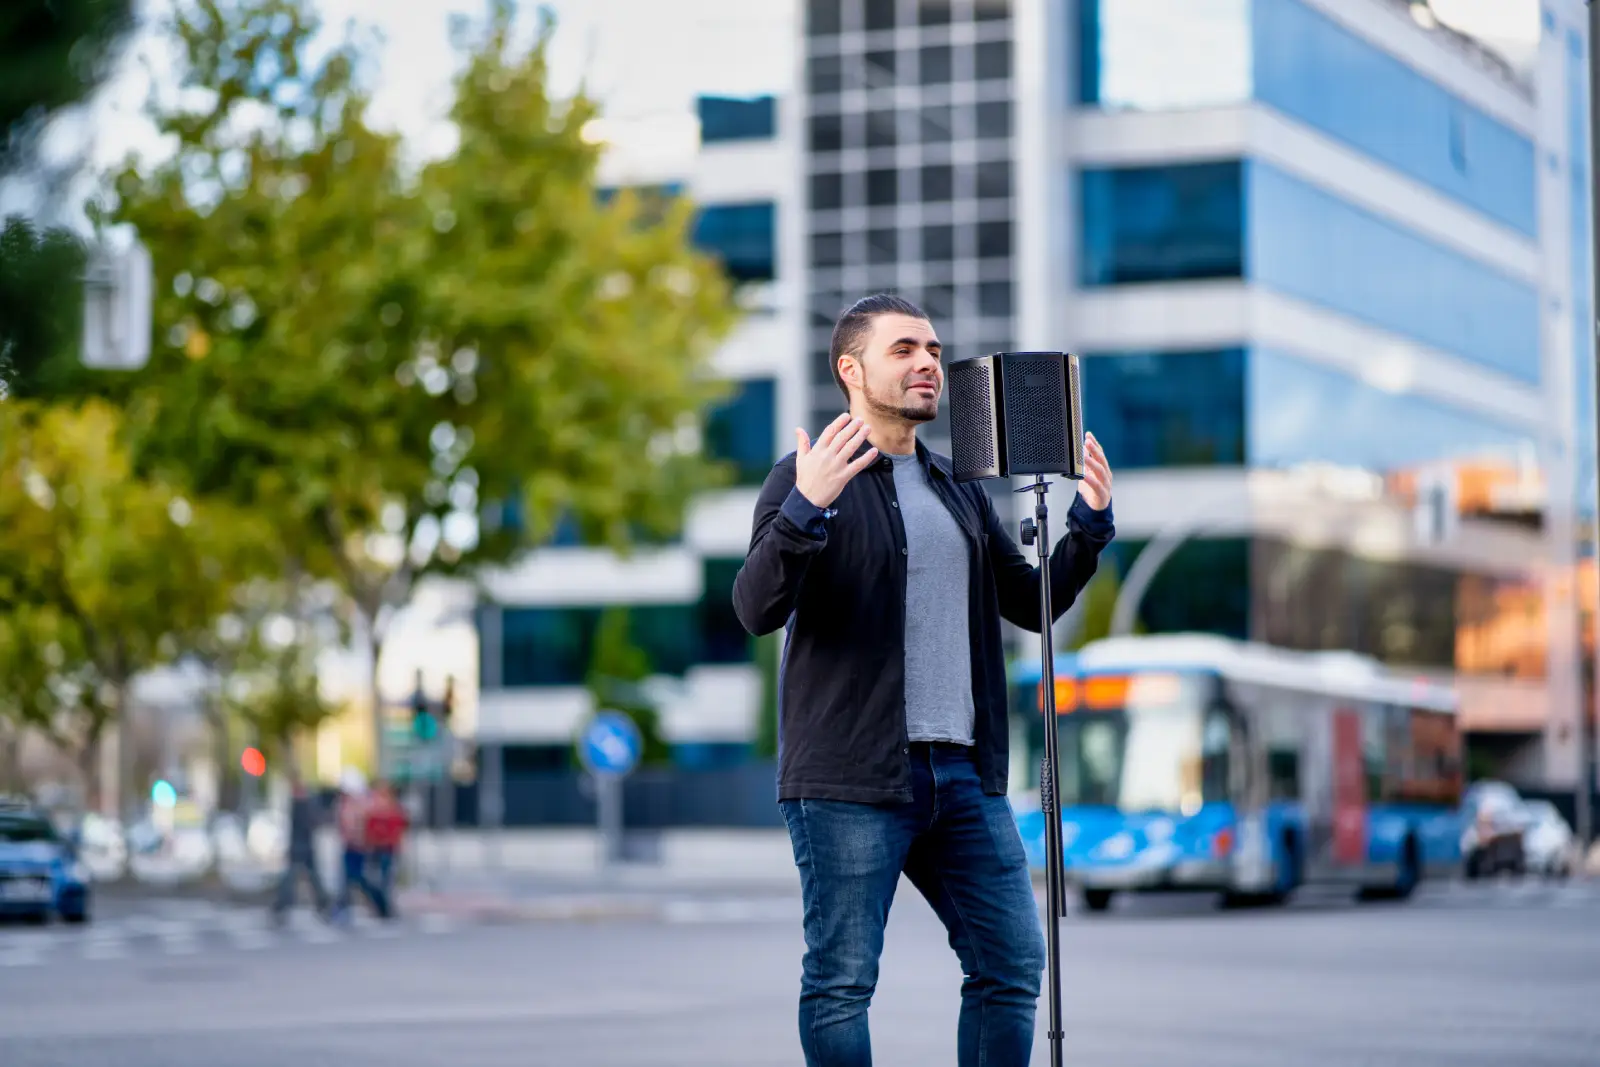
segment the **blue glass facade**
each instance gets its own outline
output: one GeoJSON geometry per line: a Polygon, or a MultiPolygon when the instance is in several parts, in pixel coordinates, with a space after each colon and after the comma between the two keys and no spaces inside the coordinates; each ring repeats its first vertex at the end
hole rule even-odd
{"type": "Polygon", "coordinates": [[[1252,0],[1254,97],[1530,237],[1537,233],[1534,145],[1527,138],[1456,97],[1413,68],[1296,0],[1252,0]]]}
{"type": "Polygon", "coordinates": [[[1191,352],[1131,353],[1086,357],[1081,364],[1085,426],[1094,433],[1119,469],[1243,464],[1246,459],[1246,351],[1239,348],[1191,352]]]}
{"type": "Polygon", "coordinates": [[[1425,397],[1390,392],[1333,369],[1269,349],[1238,349],[1090,354],[1082,362],[1085,425],[1099,438],[1119,469],[1219,466],[1285,467],[1308,462],[1339,463],[1381,472],[1441,459],[1490,457],[1514,461],[1536,446],[1532,434],[1425,397]]]}
{"type": "Polygon", "coordinates": [[[704,442],[706,452],[711,458],[731,463],[736,485],[759,485],[764,481],[775,459],[776,382],[769,378],[742,380],[736,383],[732,393],[707,413],[704,442]]]}
{"type": "Polygon", "coordinates": [[[1308,462],[1334,462],[1380,471],[1450,458],[1487,457],[1515,460],[1536,445],[1531,432],[1487,421],[1483,415],[1420,396],[1389,392],[1324,366],[1270,350],[1252,349],[1249,354],[1246,398],[1248,454],[1252,467],[1281,467],[1308,462]]]}
{"type": "Polygon", "coordinates": [[[729,276],[739,282],[771,281],[776,275],[776,208],[772,202],[708,204],[700,209],[694,225],[693,240],[698,247],[720,259],[729,276]]]}
{"type": "Polygon", "coordinates": [[[1244,269],[1245,229],[1242,163],[1236,161],[1152,167],[1087,170],[1080,172],[1080,279],[1087,286],[1241,276],[1244,269]]]}
{"type": "Polygon", "coordinates": [[[1272,289],[1334,310],[1531,383],[1539,381],[1540,311],[1538,290],[1263,163],[1252,161],[1247,168],[1248,233],[1247,276],[1272,289]]]}
{"type": "Polygon", "coordinates": [[[1077,102],[1109,109],[1175,109],[1259,101],[1529,237],[1537,235],[1535,148],[1531,140],[1456,96],[1394,56],[1297,0],[1079,0],[1077,102]]]}
{"type": "Polygon", "coordinates": [[[772,96],[737,98],[714,96],[697,97],[696,105],[700,126],[700,139],[703,144],[772,139],[776,132],[776,102],[772,96]]]}
{"type": "Polygon", "coordinates": [[[1239,277],[1535,384],[1540,378],[1540,307],[1537,289],[1257,160],[1095,170],[1080,172],[1080,280],[1085,286],[1239,277]]]}

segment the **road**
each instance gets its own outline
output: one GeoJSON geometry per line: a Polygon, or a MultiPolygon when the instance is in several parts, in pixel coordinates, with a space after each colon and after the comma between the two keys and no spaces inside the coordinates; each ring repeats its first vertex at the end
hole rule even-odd
{"type": "MultiPolygon", "coordinates": [[[[792,899],[683,901],[659,919],[483,925],[429,916],[335,931],[303,915],[280,932],[265,928],[259,912],[194,901],[108,902],[90,929],[0,927],[0,1063],[8,1067],[402,1067],[465,1063],[480,1067],[667,1065],[775,1067],[799,1064],[793,1004],[801,946],[792,899]]],[[[1198,901],[1152,902],[1066,923],[1068,1061],[1113,1067],[1594,1067],[1600,1052],[1600,885],[1446,886],[1406,905],[1353,905],[1342,897],[1307,897],[1288,909],[1221,913],[1198,901]]],[[[873,1021],[877,1065],[953,1065],[959,972],[935,918],[904,885],[892,918],[873,1021]]],[[[1041,1036],[1034,1063],[1047,1062],[1041,1036]]]]}

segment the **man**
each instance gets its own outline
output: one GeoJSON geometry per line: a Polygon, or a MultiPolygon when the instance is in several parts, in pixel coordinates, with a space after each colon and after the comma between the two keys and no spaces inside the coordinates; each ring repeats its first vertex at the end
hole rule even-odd
{"type": "MultiPolygon", "coordinates": [[[[1040,623],[1038,572],[1013,542],[980,483],[956,484],[949,461],[916,441],[916,427],[935,418],[944,381],[940,343],[926,315],[907,300],[879,294],[857,302],[836,322],[830,352],[833,374],[850,407],[812,442],[797,429],[797,450],[777,462],[757,499],[750,550],[734,584],[734,605],[744,627],[758,635],[788,628],[781,678],[778,794],[803,886],[805,945],[799,1011],[800,1040],[808,1067],[864,1067],[871,1062],[867,1009],[874,991],[888,911],[903,872],[944,922],[965,976],[957,1036],[962,1067],[1024,1067],[1030,1059],[1044,958],[1042,929],[1022,844],[1007,800],[1008,726],[1001,618],[1037,633],[1040,623]]],[[[1064,612],[1094,572],[1099,551],[1112,539],[1111,473],[1099,444],[1086,440],[1086,474],[1049,564],[1054,610],[1064,612]]]]}
{"type": "Polygon", "coordinates": [[[280,881],[272,912],[274,921],[281,924],[294,901],[296,881],[302,873],[310,886],[317,913],[326,916],[330,911],[329,895],[321,879],[315,848],[315,836],[324,819],[322,807],[306,787],[297,770],[290,770],[291,798],[289,812],[289,834],[287,862],[280,881]]]}

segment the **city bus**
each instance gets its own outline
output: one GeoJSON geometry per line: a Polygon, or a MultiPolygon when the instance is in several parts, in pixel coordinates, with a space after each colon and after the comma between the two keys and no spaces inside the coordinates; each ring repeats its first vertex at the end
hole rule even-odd
{"type": "MultiPolygon", "coordinates": [[[[1163,635],[1105,639],[1058,658],[1055,667],[1064,856],[1069,887],[1090,911],[1104,911],[1118,892],[1187,890],[1219,893],[1226,902],[1281,902],[1303,884],[1347,885],[1362,898],[1407,898],[1423,877],[1459,869],[1463,759],[1453,689],[1440,681],[1403,677],[1355,654],[1294,652],[1207,635],[1163,635]]],[[[1044,825],[1037,798],[1038,766],[1043,747],[1043,695],[1038,661],[1013,665],[1014,724],[1019,734],[1013,805],[1031,864],[1043,867],[1044,825]]]]}

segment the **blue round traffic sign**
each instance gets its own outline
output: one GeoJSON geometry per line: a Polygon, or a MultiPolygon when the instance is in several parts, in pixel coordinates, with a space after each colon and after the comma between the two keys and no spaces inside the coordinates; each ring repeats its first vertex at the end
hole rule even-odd
{"type": "Polygon", "coordinates": [[[581,730],[578,747],[580,759],[591,773],[604,774],[628,774],[637,764],[642,754],[643,740],[636,725],[630,717],[619,712],[603,711],[594,715],[581,730]]]}

